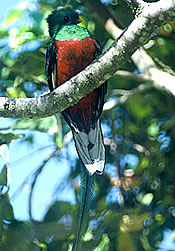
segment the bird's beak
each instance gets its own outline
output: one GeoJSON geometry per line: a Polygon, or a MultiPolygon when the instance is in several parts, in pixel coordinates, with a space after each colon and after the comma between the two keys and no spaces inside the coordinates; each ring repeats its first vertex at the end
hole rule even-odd
{"type": "Polygon", "coordinates": [[[77,23],[80,23],[84,21],[83,19],[79,18],[77,21],[77,23]]]}

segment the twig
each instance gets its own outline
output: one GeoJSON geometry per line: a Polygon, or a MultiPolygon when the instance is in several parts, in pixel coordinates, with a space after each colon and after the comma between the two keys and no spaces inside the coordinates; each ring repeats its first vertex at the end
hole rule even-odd
{"type": "Polygon", "coordinates": [[[34,174],[34,178],[32,183],[31,186],[31,190],[29,198],[29,212],[30,220],[32,220],[32,198],[34,187],[38,178],[38,177],[47,163],[49,163],[47,162],[53,158],[53,157],[58,156],[59,152],[60,154],[61,149],[65,147],[70,141],[72,139],[72,135],[69,131],[65,136],[64,138],[62,147],[59,148],[54,152],[45,160],[43,162],[41,166],[36,170],[34,174]]]}
{"type": "Polygon", "coordinates": [[[122,70],[118,70],[114,75],[118,77],[122,77],[126,79],[127,78],[131,80],[133,80],[143,82],[147,82],[152,83],[153,81],[149,75],[143,74],[135,74],[131,72],[122,70]]]}
{"type": "Polygon", "coordinates": [[[114,93],[112,94],[122,95],[121,97],[116,100],[117,99],[115,99],[108,101],[104,104],[103,111],[107,111],[112,109],[117,106],[117,105],[122,104],[126,102],[130,96],[135,95],[136,93],[145,91],[153,87],[151,86],[153,85],[147,84],[142,84],[137,87],[130,90],[122,90],[124,89],[120,90],[118,89],[111,91],[114,93]]]}
{"type": "MultiPolygon", "coordinates": [[[[20,184],[20,185],[15,191],[10,198],[11,201],[16,199],[16,196],[20,194],[18,193],[23,190],[24,186],[29,183],[29,181],[30,177],[34,175],[36,172],[38,168],[35,168],[37,169],[31,171],[26,177],[22,184],[20,184]]],[[[52,144],[45,146],[37,149],[29,154],[21,158],[9,163],[10,166],[15,165],[17,165],[19,161],[20,163],[24,161],[25,161],[29,158],[35,154],[39,151],[39,152],[47,148],[51,149],[51,146],[56,146],[52,144]]]]}
{"type": "Polygon", "coordinates": [[[61,149],[57,149],[55,152],[50,155],[47,159],[43,161],[42,165],[38,168],[34,174],[34,178],[32,183],[31,186],[31,191],[29,197],[29,213],[30,221],[32,221],[32,199],[34,187],[38,178],[38,177],[42,171],[45,166],[53,157],[58,156],[58,153],[59,155],[61,149]]]}

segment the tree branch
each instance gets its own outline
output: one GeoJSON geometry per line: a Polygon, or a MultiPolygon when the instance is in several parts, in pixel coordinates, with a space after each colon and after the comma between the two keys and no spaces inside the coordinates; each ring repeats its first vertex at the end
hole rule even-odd
{"type": "Polygon", "coordinates": [[[130,90],[113,90],[112,94],[113,93],[114,94],[123,95],[116,100],[117,99],[111,99],[104,104],[103,111],[107,111],[112,109],[117,106],[124,103],[128,100],[128,98],[137,93],[141,93],[150,89],[151,89],[152,85],[146,84],[142,84],[137,87],[130,90]]]}
{"type": "Polygon", "coordinates": [[[83,97],[98,87],[112,76],[132,55],[145,41],[149,39],[154,31],[159,27],[168,21],[172,21],[175,16],[175,0],[160,0],[159,2],[153,3],[143,9],[142,14],[133,21],[130,25],[113,44],[106,52],[81,72],[49,94],[44,95],[36,98],[19,98],[15,99],[2,97],[0,99],[0,116],[4,117],[21,118],[38,118],[50,116],[65,109],[79,101],[83,97]]]}
{"type": "MultiPolygon", "coordinates": [[[[174,75],[169,74],[171,73],[164,72],[158,67],[154,61],[148,54],[144,48],[140,47],[131,57],[131,58],[137,67],[145,76],[149,77],[149,78],[151,82],[156,88],[163,89],[174,95],[175,95],[175,79],[174,75]]],[[[162,0],[156,3],[146,3],[141,0],[140,5],[142,1],[143,14],[142,12],[141,16],[145,15],[151,15],[152,10],[155,14],[155,9],[157,8],[157,4],[164,6],[163,8],[162,6],[162,11],[160,11],[160,21],[161,19],[161,14],[165,7],[166,15],[168,15],[168,14],[171,10],[168,11],[168,7],[163,5],[163,1],[162,0]],[[147,6],[144,9],[143,6],[147,6]],[[147,12],[150,10],[150,13],[147,12]]],[[[118,28],[114,22],[114,20],[110,18],[106,21],[105,26],[106,29],[109,34],[115,39],[121,34],[122,30],[118,28]]],[[[168,4],[171,2],[173,3],[173,1],[168,1],[165,3],[168,4]]],[[[140,0],[136,0],[137,3],[140,0]]],[[[127,0],[125,1],[129,1],[131,0],[127,0]]]]}
{"type": "Polygon", "coordinates": [[[152,83],[153,82],[152,78],[148,75],[144,74],[135,74],[131,72],[123,70],[118,70],[114,75],[119,78],[124,77],[122,78],[126,79],[142,82],[148,82],[152,83]]]}

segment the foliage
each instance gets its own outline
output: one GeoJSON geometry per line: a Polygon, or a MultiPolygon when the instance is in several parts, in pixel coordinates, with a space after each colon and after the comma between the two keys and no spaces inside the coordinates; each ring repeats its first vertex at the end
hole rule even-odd
{"type": "MultiPolygon", "coordinates": [[[[104,111],[102,118],[106,149],[106,167],[104,175],[96,178],[95,185],[95,195],[89,227],[85,237],[84,250],[121,250],[143,250],[150,251],[159,248],[166,229],[175,230],[175,174],[174,170],[175,162],[175,118],[174,111],[175,101],[174,97],[167,93],[156,89],[150,84],[140,80],[136,80],[115,76],[109,82],[107,101],[116,101],[117,105],[104,111]],[[141,84],[145,87],[140,89],[141,84]]],[[[71,250],[75,231],[75,219],[77,210],[79,189],[78,179],[79,175],[79,162],[77,156],[71,162],[72,154],[69,150],[72,143],[69,137],[69,129],[58,113],[57,116],[45,119],[23,120],[13,120],[13,124],[9,123],[8,128],[0,128],[0,155],[5,163],[1,165],[0,182],[0,231],[1,235],[0,250],[71,250]],[[33,148],[35,143],[42,147],[35,137],[36,130],[49,135],[50,141],[54,146],[54,150],[47,158],[43,158],[39,166],[25,182],[29,183],[31,189],[29,193],[29,209],[30,221],[21,221],[15,218],[9,194],[11,188],[8,180],[9,160],[5,157],[6,153],[5,146],[11,147],[15,141],[22,145],[27,142],[28,148],[33,148]],[[52,168],[50,160],[57,159],[59,177],[60,160],[68,158],[70,170],[65,182],[60,182],[54,192],[59,196],[65,188],[74,190],[75,204],[69,201],[52,198],[52,203],[46,210],[45,215],[41,221],[33,220],[31,211],[33,195],[44,169],[52,168]],[[68,149],[64,155],[64,149],[68,149]]],[[[45,57],[45,46],[49,39],[45,18],[53,8],[66,2],[57,0],[39,0],[27,2],[9,13],[3,21],[0,30],[0,66],[0,95],[11,97],[36,97],[48,90],[44,71],[45,57]]],[[[152,45],[147,52],[153,57],[162,70],[173,73],[175,62],[174,48],[175,32],[175,23],[169,23],[158,30],[152,41],[152,45]]],[[[75,8],[79,9],[86,14],[83,24],[99,40],[101,45],[105,48],[111,43],[111,38],[98,18],[96,14],[91,12],[83,2],[73,0],[68,2],[75,8]]],[[[128,25],[133,17],[131,9],[122,1],[118,0],[118,4],[114,1],[103,1],[124,24],[128,25]]],[[[129,60],[121,69],[130,72],[134,75],[139,74],[134,63],[129,60]]],[[[50,186],[46,181],[45,186],[50,186]]]]}

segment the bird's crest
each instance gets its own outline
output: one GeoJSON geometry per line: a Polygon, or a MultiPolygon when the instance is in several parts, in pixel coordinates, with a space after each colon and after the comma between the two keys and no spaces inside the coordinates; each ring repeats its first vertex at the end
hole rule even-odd
{"type": "Polygon", "coordinates": [[[54,37],[52,36],[60,30],[63,26],[68,25],[76,24],[82,21],[81,20],[79,17],[79,15],[78,11],[74,11],[70,6],[62,7],[62,6],[52,11],[52,13],[47,17],[46,21],[47,20],[49,28],[49,33],[51,37],[54,37]]]}

